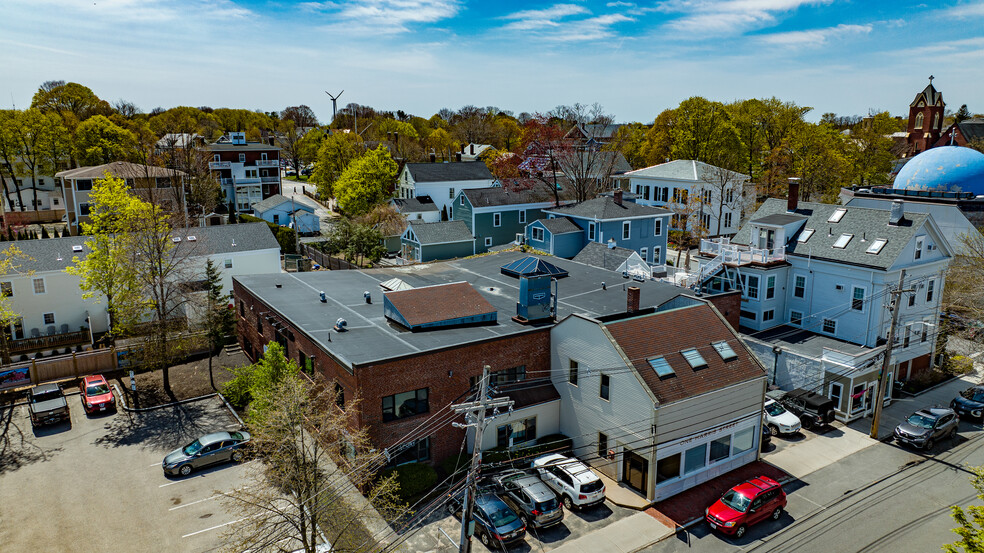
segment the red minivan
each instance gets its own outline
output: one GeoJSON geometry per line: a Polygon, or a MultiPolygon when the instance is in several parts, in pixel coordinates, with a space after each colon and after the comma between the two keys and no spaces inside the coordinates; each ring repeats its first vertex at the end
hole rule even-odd
{"type": "Polygon", "coordinates": [[[748,527],[767,518],[778,521],[787,503],[786,495],[778,482],[766,476],[760,476],[740,484],[727,491],[722,498],[718,500],[705,511],[706,520],[712,529],[737,538],[743,537],[748,527]]]}

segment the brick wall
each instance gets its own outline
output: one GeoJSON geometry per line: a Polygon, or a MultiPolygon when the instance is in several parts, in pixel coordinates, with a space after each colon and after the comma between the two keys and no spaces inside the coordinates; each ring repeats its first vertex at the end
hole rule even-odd
{"type": "Polygon", "coordinates": [[[741,303],[741,294],[739,290],[714,295],[707,298],[709,302],[717,308],[732,327],[736,330],[739,328],[739,315],[741,303]]]}

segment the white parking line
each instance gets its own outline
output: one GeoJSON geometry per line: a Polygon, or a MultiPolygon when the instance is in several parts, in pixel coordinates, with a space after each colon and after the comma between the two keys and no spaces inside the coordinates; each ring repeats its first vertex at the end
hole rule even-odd
{"type": "Polygon", "coordinates": [[[196,475],[198,476],[187,477],[181,480],[172,481],[165,484],[159,485],[159,488],[167,487],[167,486],[193,481],[197,478],[204,478],[206,475],[196,475]]]}
{"type": "Polygon", "coordinates": [[[203,499],[180,505],[170,508],[169,511],[173,511],[181,508],[197,504],[224,496],[221,494],[217,494],[203,499]]]}
{"type": "Polygon", "coordinates": [[[229,522],[208,528],[191,533],[183,535],[182,538],[187,538],[199,534],[210,531],[230,525],[241,521],[246,519],[238,519],[229,522]]]}

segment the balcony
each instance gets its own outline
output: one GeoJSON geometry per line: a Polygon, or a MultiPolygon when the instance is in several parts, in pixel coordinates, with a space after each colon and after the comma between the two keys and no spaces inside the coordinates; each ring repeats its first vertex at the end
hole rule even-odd
{"type": "Polygon", "coordinates": [[[702,239],[700,243],[700,254],[716,258],[720,256],[722,262],[726,264],[739,265],[758,263],[762,264],[785,260],[785,250],[784,246],[769,249],[753,248],[744,245],[732,244],[726,237],[712,240],[702,239]]]}
{"type": "Polygon", "coordinates": [[[280,182],[280,178],[275,176],[272,177],[268,176],[262,176],[264,177],[260,177],[261,182],[265,184],[273,184],[278,183],[280,182]]]}
{"type": "Polygon", "coordinates": [[[260,167],[279,167],[279,160],[257,160],[255,164],[260,167]]]}
{"type": "Polygon", "coordinates": [[[261,183],[261,179],[258,177],[253,177],[251,178],[237,178],[233,179],[236,186],[247,185],[256,185],[261,183]]]}
{"type": "Polygon", "coordinates": [[[227,161],[213,161],[209,163],[209,169],[231,169],[231,162],[227,161]]]}
{"type": "MultiPolygon", "coordinates": [[[[74,346],[81,344],[88,344],[91,338],[88,330],[82,330],[71,332],[64,331],[60,333],[54,333],[54,327],[48,327],[49,334],[44,336],[36,336],[29,338],[10,340],[10,355],[46,350],[63,347],[74,346]]],[[[37,333],[37,328],[33,330],[37,333]]]]}

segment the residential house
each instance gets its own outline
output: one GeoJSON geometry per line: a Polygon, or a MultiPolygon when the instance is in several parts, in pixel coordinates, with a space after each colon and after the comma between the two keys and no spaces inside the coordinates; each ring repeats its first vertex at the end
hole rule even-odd
{"type": "MultiPolygon", "coordinates": [[[[567,206],[555,207],[544,210],[548,217],[566,217],[582,229],[579,246],[575,252],[564,251],[572,257],[588,242],[606,243],[609,239],[614,240],[615,245],[636,251],[648,263],[655,265],[665,264],[665,258],[669,219],[671,212],[665,209],[624,201],[620,190],[615,192],[612,197],[600,197],[567,206]]],[[[539,233],[535,237],[529,225],[526,235],[532,245],[536,246],[539,233]]],[[[545,241],[547,237],[544,233],[541,239],[545,241]]],[[[556,247],[546,251],[557,251],[556,247]]]]}
{"type": "Polygon", "coordinates": [[[605,145],[611,142],[619,130],[624,125],[611,123],[588,123],[590,124],[578,123],[565,134],[564,139],[574,141],[579,148],[587,148],[599,150],[605,145]]]}
{"type": "Polygon", "coordinates": [[[737,232],[741,222],[743,202],[743,188],[749,176],[698,161],[690,160],[677,160],[625,173],[620,179],[635,196],[635,201],[642,205],[658,206],[673,210],[674,214],[671,223],[673,229],[690,229],[699,224],[705,236],[732,235],[737,232]]]}
{"type": "Polygon", "coordinates": [[[491,247],[506,244],[510,242],[521,242],[527,223],[543,217],[543,209],[555,206],[553,196],[534,190],[510,191],[502,186],[493,188],[465,189],[459,192],[455,202],[454,220],[464,221],[468,229],[475,238],[475,253],[484,253],[491,247]]]}
{"type": "Polygon", "coordinates": [[[573,258],[585,246],[584,239],[584,229],[577,225],[572,219],[565,217],[542,218],[532,222],[525,228],[525,238],[526,244],[535,249],[563,258],[573,258]]]}
{"type": "MultiPolygon", "coordinates": [[[[10,299],[12,310],[20,315],[7,330],[12,339],[11,348],[12,353],[28,353],[37,343],[30,339],[44,337],[47,348],[91,342],[90,332],[97,335],[107,331],[109,323],[105,297],[83,298],[79,277],[66,272],[66,268],[74,264],[74,258],[85,258],[89,251],[85,235],[59,238],[20,241],[16,244],[25,257],[21,264],[21,273],[0,276],[0,291],[10,299]]],[[[280,272],[279,245],[265,222],[200,228],[176,229],[172,239],[175,245],[172,255],[186,265],[181,271],[181,278],[189,282],[203,281],[206,260],[211,259],[221,272],[224,291],[231,294],[233,276],[280,272]]]]}
{"type": "Polygon", "coordinates": [[[466,145],[462,145],[460,153],[462,162],[484,161],[484,157],[487,153],[496,150],[491,144],[479,144],[471,143],[466,145]]]}
{"type": "MultiPolygon", "coordinates": [[[[527,256],[519,252],[502,253],[410,267],[387,267],[356,271],[323,271],[245,276],[234,279],[238,339],[247,355],[255,360],[271,340],[281,343],[288,357],[305,369],[336,381],[346,402],[356,397],[361,399],[357,424],[366,428],[375,446],[386,449],[392,464],[417,461],[438,462],[461,451],[465,431],[447,424],[425,428],[415,441],[404,443],[402,438],[451,403],[465,400],[478,382],[485,364],[492,369],[492,381],[504,394],[507,386],[528,384],[533,390],[522,395],[513,387],[507,393],[516,403],[512,413],[500,413],[493,436],[482,442],[484,446],[498,445],[500,426],[509,424],[508,435],[516,445],[559,430],[559,405],[548,375],[552,369],[551,325],[575,313],[594,318],[626,312],[626,292],[614,285],[602,290],[598,283],[610,278],[610,271],[541,256],[566,274],[558,289],[551,289],[551,272],[530,278],[523,271],[504,274],[503,268],[527,256]]],[[[688,290],[649,280],[638,283],[640,313],[652,313],[661,306],[681,307],[704,302],[688,290]]],[[[737,297],[733,294],[704,298],[723,312],[737,314],[737,297]]],[[[654,402],[647,400],[642,410],[647,413],[654,402]]]]}
{"type": "Polygon", "coordinates": [[[442,214],[446,215],[448,219],[453,219],[454,211],[454,201],[458,193],[464,189],[487,188],[498,185],[491,173],[483,162],[457,162],[453,163],[406,163],[398,177],[395,196],[398,199],[408,199],[423,196],[429,196],[442,214]]]}
{"type": "Polygon", "coordinates": [[[391,200],[391,205],[402,215],[408,220],[417,220],[428,223],[441,221],[441,213],[440,209],[429,196],[419,196],[412,198],[396,198],[391,200]]]}
{"type": "Polygon", "coordinates": [[[107,176],[123,179],[133,192],[143,199],[161,206],[168,210],[186,213],[185,196],[185,173],[174,169],[145,165],[122,161],[117,161],[102,165],[81,167],[58,172],[55,176],[63,196],[62,202],[66,209],[70,233],[77,235],[81,232],[81,223],[89,222],[90,195],[94,182],[107,176]]]}
{"type": "Polygon", "coordinates": [[[220,182],[225,203],[231,203],[238,212],[251,211],[253,205],[267,198],[281,193],[280,148],[263,142],[254,143],[246,142],[245,132],[232,132],[217,142],[203,146],[201,150],[210,156],[209,168],[220,182]]]}
{"type": "Polygon", "coordinates": [[[411,220],[401,237],[401,257],[405,260],[417,263],[450,259],[469,256],[475,254],[475,240],[463,221],[444,221],[429,223],[411,220]]]}
{"type": "Polygon", "coordinates": [[[761,411],[766,387],[765,370],[717,310],[705,302],[648,314],[636,312],[633,303],[639,288],[629,288],[629,307],[624,315],[597,318],[574,313],[551,329],[551,379],[561,398],[560,432],[573,438],[575,453],[597,470],[642,494],[648,501],[657,502],[757,459],[761,432],[761,411]]]}
{"type": "Polygon", "coordinates": [[[0,200],[6,224],[11,225],[38,223],[52,223],[64,221],[66,211],[62,192],[55,177],[46,175],[39,175],[33,179],[27,176],[15,178],[16,183],[10,178],[4,177],[2,181],[4,192],[0,200]]]}
{"type": "MultiPolygon", "coordinates": [[[[898,201],[888,210],[797,201],[795,187],[787,200],[768,199],[732,240],[702,240],[699,281],[709,292],[729,288],[742,290],[740,325],[753,338],[760,338],[767,330],[784,324],[845,343],[844,347],[829,346],[808,377],[774,374],[772,379],[782,386],[814,388],[838,400],[841,418],[850,419],[871,410],[872,404],[849,405],[842,377],[848,375],[853,382],[850,395],[870,393],[867,388],[874,385],[881,364],[871,363],[867,351],[884,345],[892,317],[886,306],[890,290],[897,286],[903,269],[905,274],[904,288],[914,290],[903,297],[897,341],[892,352],[891,378],[908,380],[931,368],[946,270],[953,252],[930,214],[908,212],[903,201],[898,201]],[[860,351],[846,344],[862,346],[860,351]]],[[[766,359],[778,366],[780,353],[761,349],[766,359]]],[[[794,355],[797,349],[786,346],[783,351],[794,355]]]]}
{"type": "Polygon", "coordinates": [[[253,204],[254,215],[268,222],[296,229],[301,235],[315,235],[320,233],[320,219],[315,213],[315,208],[306,203],[290,198],[277,194],[253,204]]]}
{"type": "Polygon", "coordinates": [[[653,275],[649,265],[637,251],[615,246],[613,242],[603,244],[596,242],[589,242],[574,256],[573,261],[621,273],[649,277],[653,275]]]}

